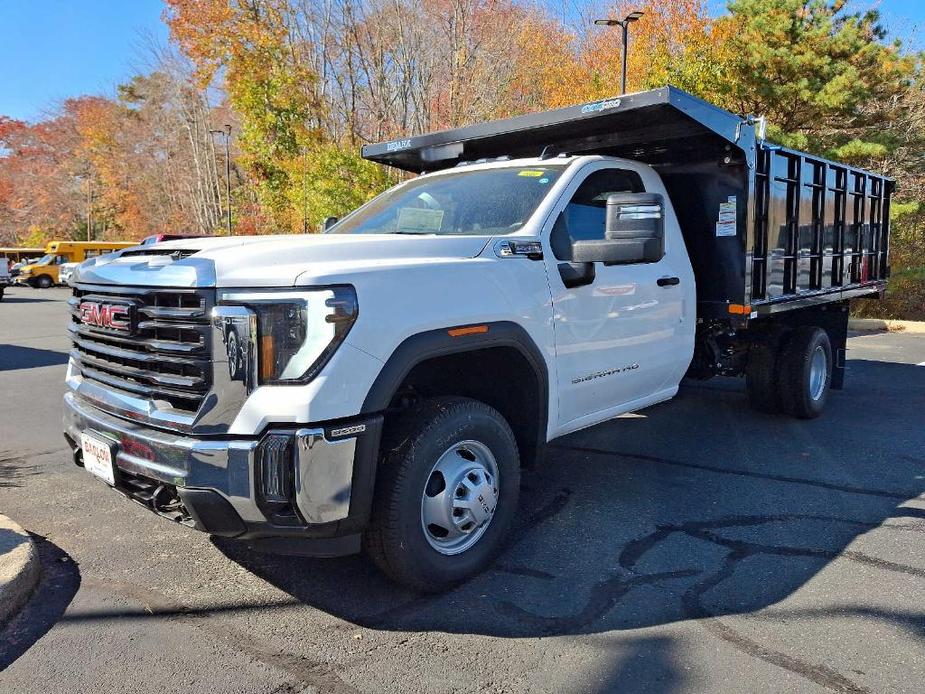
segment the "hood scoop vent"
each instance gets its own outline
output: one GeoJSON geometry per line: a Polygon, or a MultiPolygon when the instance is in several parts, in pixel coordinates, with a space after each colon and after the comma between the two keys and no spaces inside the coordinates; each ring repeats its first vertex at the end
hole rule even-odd
{"type": "Polygon", "coordinates": [[[148,249],[141,248],[139,249],[131,249],[123,252],[120,257],[135,257],[166,256],[175,261],[191,256],[198,252],[198,249],[158,249],[154,248],[148,249]]]}

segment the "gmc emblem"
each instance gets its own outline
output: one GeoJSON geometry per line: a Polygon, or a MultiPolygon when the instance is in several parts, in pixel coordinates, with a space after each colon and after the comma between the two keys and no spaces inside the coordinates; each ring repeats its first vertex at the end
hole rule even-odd
{"type": "Polygon", "coordinates": [[[88,301],[84,301],[79,305],[80,321],[87,325],[105,328],[127,332],[131,332],[131,315],[129,306],[121,304],[110,304],[88,301]]]}

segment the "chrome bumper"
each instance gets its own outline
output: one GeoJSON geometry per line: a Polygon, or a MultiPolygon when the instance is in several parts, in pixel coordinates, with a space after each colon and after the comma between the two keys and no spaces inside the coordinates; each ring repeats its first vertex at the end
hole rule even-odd
{"type": "MultiPolygon", "coordinates": [[[[278,526],[261,511],[257,490],[258,453],[262,438],[206,439],[188,437],[146,427],[102,412],[71,392],[64,395],[64,434],[74,449],[75,460],[79,465],[81,433],[92,432],[114,443],[117,490],[165,516],[210,533],[246,539],[278,537],[336,537],[361,531],[369,516],[381,417],[365,425],[350,427],[353,436],[335,436],[330,433],[346,431],[342,422],[334,430],[323,426],[284,430],[295,437],[295,455],[293,475],[294,503],[299,521],[278,526]],[[167,513],[154,502],[144,502],[153,492],[136,493],[146,484],[182,502],[179,515],[167,513]]],[[[271,429],[266,436],[280,432],[271,429]]]]}

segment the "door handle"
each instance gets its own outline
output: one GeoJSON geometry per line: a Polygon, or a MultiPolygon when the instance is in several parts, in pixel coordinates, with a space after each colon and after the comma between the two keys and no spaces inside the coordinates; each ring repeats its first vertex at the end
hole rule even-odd
{"type": "Polygon", "coordinates": [[[677,277],[662,277],[657,280],[658,286],[672,286],[680,284],[680,279],[677,277]]]}

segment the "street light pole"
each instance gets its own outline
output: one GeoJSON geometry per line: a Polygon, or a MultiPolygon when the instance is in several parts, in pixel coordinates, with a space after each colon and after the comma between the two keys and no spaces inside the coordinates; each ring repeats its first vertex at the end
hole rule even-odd
{"type": "Polygon", "coordinates": [[[223,130],[210,130],[209,134],[220,134],[224,136],[225,152],[226,184],[227,218],[227,233],[230,237],[232,233],[232,216],[231,193],[231,186],[230,175],[231,171],[230,158],[230,147],[231,125],[226,124],[223,130]]]}
{"type": "Polygon", "coordinates": [[[308,205],[307,194],[308,190],[307,173],[307,148],[303,150],[302,160],[303,172],[303,188],[302,192],[303,196],[303,234],[308,234],[308,205]]]}
{"type": "Polygon", "coordinates": [[[644,13],[640,11],[633,11],[626,16],[623,20],[613,19],[600,19],[594,20],[594,24],[604,26],[620,26],[622,29],[622,67],[621,94],[626,94],[627,64],[628,40],[628,27],[630,23],[638,20],[644,13]]]}
{"type": "Polygon", "coordinates": [[[87,240],[88,242],[92,241],[92,179],[88,174],[87,181],[87,240]]]}

